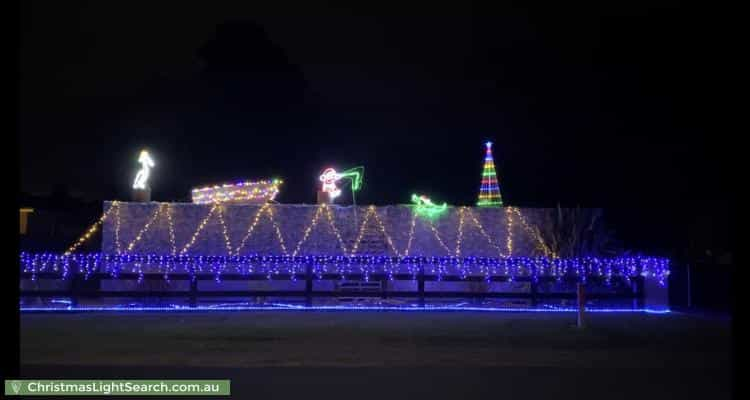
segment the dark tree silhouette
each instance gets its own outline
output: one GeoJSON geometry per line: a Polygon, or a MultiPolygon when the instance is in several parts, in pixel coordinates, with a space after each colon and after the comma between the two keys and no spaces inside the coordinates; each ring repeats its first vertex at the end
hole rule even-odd
{"type": "Polygon", "coordinates": [[[605,223],[603,209],[599,208],[563,208],[558,204],[557,208],[546,209],[539,225],[533,228],[555,254],[562,257],[588,257],[619,256],[623,254],[622,242],[617,239],[613,230],[605,223]]]}

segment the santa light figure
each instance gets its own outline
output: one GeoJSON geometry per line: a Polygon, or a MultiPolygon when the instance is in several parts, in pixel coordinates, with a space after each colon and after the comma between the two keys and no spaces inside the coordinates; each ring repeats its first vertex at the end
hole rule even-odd
{"type": "Polygon", "coordinates": [[[331,168],[326,168],[322,173],[319,178],[322,183],[322,191],[326,193],[333,199],[339,196],[342,191],[337,187],[336,182],[341,179],[341,175],[337,173],[335,169],[331,168]]]}
{"type": "Polygon", "coordinates": [[[325,194],[328,200],[324,202],[328,202],[341,195],[341,191],[337,186],[337,182],[343,179],[347,179],[351,180],[352,199],[353,203],[355,202],[354,197],[354,193],[360,190],[363,184],[364,168],[360,166],[342,172],[338,172],[333,168],[326,168],[320,175],[319,179],[322,183],[321,189],[319,193],[325,194]]]}

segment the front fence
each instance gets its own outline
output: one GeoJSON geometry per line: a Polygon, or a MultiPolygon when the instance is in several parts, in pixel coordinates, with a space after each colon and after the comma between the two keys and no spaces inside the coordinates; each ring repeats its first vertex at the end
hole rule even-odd
{"type": "Polygon", "coordinates": [[[634,308],[644,308],[646,304],[646,282],[653,280],[663,282],[669,271],[665,260],[652,258],[590,259],[501,259],[402,257],[333,257],[311,256],[290,258],[278,256],[218,257],[86,254],[80,255],[22,254],[22,298],[69,297],[71,307],[76,307],[82,299],[117,298],[186,299],[190,307],[196,307],[200,298],[228,298],[286,297],[304,300],[305,306],[311,307],[315,298],[406,298],[416,300],[416,305],[424,307],[428,299],[525,299],[532,308],[548,300],[571,300],[576,298],[575,285],[582,282],[592,289],[586,296],[587,300],[631,301],[634,308]],[[282,290],[244,288],[240,290],[220,290],[224,281],[232,282],[283,281],[301,283],[288,285],[282,290]],[[314,287],[316,282],[380,282],[379,289],[371,291],[349,290],[321,290],[314,287]],[[481,290],[435,290],[428,287],[427,282],[471,282],[488,284],[481,290]],[[490,289],[491,283],[520,282],[528,284],[528,290],[521,292],[490,289]],[[143,281],[190,282],[179,286],[185,290],[165,290],[163,285],[154,290],[143,281]],[[102,290],[102,282],[116,279],[125,288],[136,286],[134,290],[102,290]],[[417,290],[393,290],[394,283],[410,281],[417,290]],[[201,281],[218,283],[219,290],[203,290],[198,286],[201,281]],[[61,281],[67,282],[51,289],[41,287],[40,282],[61,281]],[[550,286],[567,287],[572,290],[549,290],[550,286]]]}

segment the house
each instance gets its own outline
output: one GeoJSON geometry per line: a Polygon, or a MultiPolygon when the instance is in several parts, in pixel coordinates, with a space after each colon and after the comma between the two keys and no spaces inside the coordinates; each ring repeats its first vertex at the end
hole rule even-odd
{"type": "Polygon", "coordinates": [[[20,234],[25,236],[28,232],[28,222],[29,214],[33,213],[35,209],[31,208],[20,208],[20,234]]]}

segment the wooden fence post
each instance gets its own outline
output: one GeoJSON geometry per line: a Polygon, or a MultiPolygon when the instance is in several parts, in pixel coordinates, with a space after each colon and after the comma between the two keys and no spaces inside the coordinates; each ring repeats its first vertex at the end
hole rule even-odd
{"type": "Polygon", "coordinates": [[[578,306],[577,313],[577,328],[583,328],[584,326],[585,298],[585,289],[584,291],[585,286],[579,282],[577,285],[577,302],[578,306]]]}
{"type": "Polygon", "coordinates": [[[424,265],[420,264],[418,275],[418,298],[420,307],[425,307],[425,284],[424,265]]]}
{"type": "Polygon", "coordinates": [[[197,302],[198,282],[197,278],[194,274],[191,278],[190,283],[189,307],[193,307],[191,308],[197,307],[197,302]]]}
{"type": "Polygon", "coordinates": [[[312,305],[313,274],[312,270],[312,266],[309,262],[306,266],[305,275],[305,303],[306,307],[311,307],[312,305]]]}
{"type": "Polygon", "coordinates": [[[79,298],[78,294],[80,283],[80,279],[79,274],[73,272],[73,276],[71,280],[70,293],[70,302],[71,300],[70,306],[74,308],[79,305],[79,298]]]}

